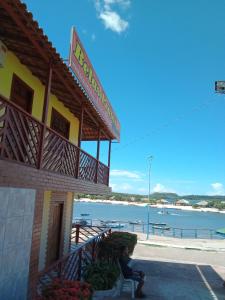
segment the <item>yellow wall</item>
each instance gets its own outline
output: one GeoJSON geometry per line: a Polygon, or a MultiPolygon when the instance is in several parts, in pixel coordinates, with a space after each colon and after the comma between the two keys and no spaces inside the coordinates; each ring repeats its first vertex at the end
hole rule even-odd
{"type": "Polygon", "coordinates": [[[10,97],[12,80],[13,72],[24,81],[28,85],[34,90],[34,94],[32,111],[32,115],[41,121],[44,96],[44,87],[39,80],[39,79],[32,75],[28,68],[20,63],[19,59],[11,52],[7,50],[7,53],[4,68],[0,68],[0,93],[4,96],[9,99],[10,97]]]}
{"type": "Polygon", "coordinates": [[[70,129],[69,140],[73,143],[77,144],[78,139],[79,123],[78,119],[74,117],[74,116],[63,104],[63,103],[58,100],[56,96],[52,95],[51,94],[50,100],[48,113],[47,124],[50,128],[51,118],[52,108],[54,108],[56,110],[66,118],[70,123],[70,129]]]}
{"type": "MultiPolygon", "coordinates": [[[[24,81],[28,85],[34,90],[34,94],[32,111],[32,115],[39,120],[43,119],[42,118],[42,114],[44,98],[44,87],[39,79],[33,75],[25,65],[21,64],[19,60],[11,51],[7,51],[4,68],[0,68],[0,94],[9,99],[11,90],[12,79],[13,73],[14,73],[24,81]]],[[[57,97],[51,94],[48,115],[48,119],[47,124],[50,125],[52,106],[65,117],[70,123],[70,131],[69,140],[73,143],[77,144],[78,138],[79,122],[77,118],[57,99],[57,97]]]]}

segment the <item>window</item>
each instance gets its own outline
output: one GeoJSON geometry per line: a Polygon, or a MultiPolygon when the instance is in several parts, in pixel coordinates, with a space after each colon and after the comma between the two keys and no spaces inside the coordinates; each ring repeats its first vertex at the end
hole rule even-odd
{"type": "Polygon", "coordinates": [[[22,109],[31,114],[32,110],[33,98],[34,92],[25,82],[20,79],[17,75],[13,74],[12,84],[11,91],[11,101],[13,102],[22,108],[22,109]]]}
{"type": "Polygon", "coordinates": [[[67,139],[69,139],[69,135],[70,125],[69,121],[65,118],[58,112],[54,109],[52,109],[51,122],[51,128],[61,135],[67,139]]]}

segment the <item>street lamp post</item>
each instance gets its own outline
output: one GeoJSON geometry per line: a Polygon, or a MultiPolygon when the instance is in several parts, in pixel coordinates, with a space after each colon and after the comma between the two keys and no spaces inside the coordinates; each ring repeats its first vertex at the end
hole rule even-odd
{"type": "Polygon", "coordinates": [[[149,205],[150,201],[151,183],[151,166],[153,158],[152,154],[151,156],[148,157],[149,167],[149,183],[148,196],[148,200],[149,202],[147,206],[147,240],[149,237],[149,230],[150,214],[150,209],[149,205]]]}

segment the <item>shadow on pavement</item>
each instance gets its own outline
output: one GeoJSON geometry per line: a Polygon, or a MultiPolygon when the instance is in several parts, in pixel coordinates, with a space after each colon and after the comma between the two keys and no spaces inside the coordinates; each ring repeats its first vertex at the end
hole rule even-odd
{"type": "MultiPolygon", "coordinates": [[[[223,280],[219,275],[212,267],[208,265],[186,264],[182,263],[166,262],[143,260],[134,260],[133,265],[133,269],[145,271],[146,276],[146,280],[144,288],[144,292],[148,297],[144,299],[155,300],[225,300],[225,289],[223,286],[223,280]]],[[[119,300],[131,299],[131,295],[127,292],[123,292],[119,300]]]]}

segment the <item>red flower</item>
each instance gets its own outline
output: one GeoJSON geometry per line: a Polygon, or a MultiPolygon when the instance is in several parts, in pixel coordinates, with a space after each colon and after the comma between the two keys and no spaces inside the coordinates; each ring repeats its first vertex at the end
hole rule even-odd
{"type": "Polygon", "coordinates": [[[65,280],[64,281],[57,278],[53,281],[51,285],[46,288],[43,293],[43,296],[38,298],[37,300],[56,300],[54,299],[61,300],[89,300],[92,292],[90,284],[82,282],[77,281],[65,280]]]}

